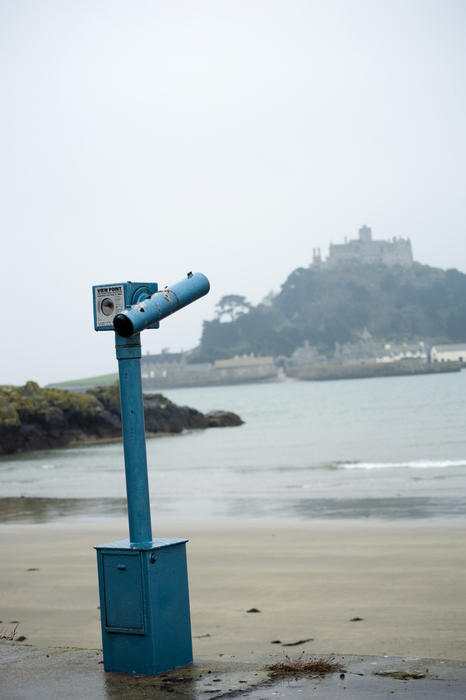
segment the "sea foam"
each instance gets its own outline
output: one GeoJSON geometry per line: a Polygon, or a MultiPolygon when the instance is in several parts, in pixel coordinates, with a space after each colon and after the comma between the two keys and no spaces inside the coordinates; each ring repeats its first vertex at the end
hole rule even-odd
{"type": "Polygon", "coordinates": [[[415,469],[429,469],[434,468],[439,469],[453,467],[462,467],[466,466],[466,459],[461,460],[421,460],[394,462],[358,462],[338,463],[338,469],[364,469],[368,470],[375,469],[390,469],[394,468],[415,469]]]}

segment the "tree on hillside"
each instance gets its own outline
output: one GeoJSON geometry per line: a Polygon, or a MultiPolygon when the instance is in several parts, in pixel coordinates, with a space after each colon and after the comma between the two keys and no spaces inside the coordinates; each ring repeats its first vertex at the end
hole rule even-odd
{"type": "Polygon", "coordinates": [[[248,312],[252,306],[243,295],[230,294],[222,297],[216,306],[216,316],[221,322],[225,320],[229,322],[236,320],[241,315],[248,312]]]}
{"type": "Polygon", "coordinates": [[[252,352],[261,355],[288,356],[306,340],[324,354],[332,355],[336,343],[359,342],[360,334],[366,329],[374,339],[400,342],[423,340],[429,343],[466,342],[466,274],[453,270],[445,271],[416,263],[411,267],[372,265],[351,265],[334,268],[298,268],[291,273],[278,292],[265,302],[253,307],[243,296],[234,294],[224,296],[217,305],[215,319],[204,323],[201,343],[196,355],[197,360],[213,361],[214,359],[252,352]]]}

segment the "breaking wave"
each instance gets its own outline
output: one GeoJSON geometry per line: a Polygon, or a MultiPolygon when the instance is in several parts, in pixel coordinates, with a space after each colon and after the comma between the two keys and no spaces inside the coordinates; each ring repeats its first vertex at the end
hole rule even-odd
{"type": "Polygon", "coordinates": [[[392,469],[396,468],[407,469],[438,469],[456,467],[466,467],[466,459],[460,460],[421,460],[394,462],[341,462],[336,465],[338,469],[363,469],[367,470],[380,469],[392,469]]]}

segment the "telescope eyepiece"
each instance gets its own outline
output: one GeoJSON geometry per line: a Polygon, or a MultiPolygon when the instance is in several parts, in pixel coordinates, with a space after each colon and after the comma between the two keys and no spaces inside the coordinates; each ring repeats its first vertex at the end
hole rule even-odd
{"type": "Polygon", "coordinates": [[[116,333],[122,337],[127,338],[134,334],[134,328],[133,324],[129,318],[124,314],[119,313],[115,317],[113,323],[114,329],[116,333]]]}

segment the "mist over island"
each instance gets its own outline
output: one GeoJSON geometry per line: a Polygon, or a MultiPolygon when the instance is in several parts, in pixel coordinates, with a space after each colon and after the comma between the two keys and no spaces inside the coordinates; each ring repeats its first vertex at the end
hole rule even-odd
{"type": "Polygon", "coordinates": [[[289,356],[306,341],[326,356],[333,356],[345,343],[360,343],[371,339],[388,343],[412,343],[422,341],[427,344],[466,342],[466,275],[456,269],[442,270],[413,261],[410,241],[395,239],[388,241],[371,240],[369,227],[361,227],[359,239],[345,244],[332,246],[326,262],[315,251],[312,265],[295,269],[288,277],[277,294],[254,306],[238,295],[225,296],[217,306],[217,318],[204,323],[201,345],[193,357],[206,360],[229,357],[233,354],[253,353],[262,355],[289,356]]]}
{"type": "Polygon", "coordinates": [[[311,263],[294,269],[276,293],[269,293],[260,304],[253,305],[244,295],[233,293],[223,296],[216,305],[214,319],[204,321],[199,345],[188,352],[170,352],[167,348],[158,354],[146,353],[142,359],[143,382],[146,390],[180,386],[196,386],[272,380],[282,377],[319,380],[326,379],[386,376],[459,371],[466,358],[466,275],[455,269],[444,270],[416,262],[410,238],[393,237],[388,240],[374,238],[370,227],[363,225],[357,238],[330,245],[328,258],[324,259],[319,248],[314,248],[311,263]]]}

